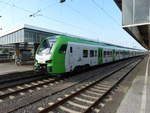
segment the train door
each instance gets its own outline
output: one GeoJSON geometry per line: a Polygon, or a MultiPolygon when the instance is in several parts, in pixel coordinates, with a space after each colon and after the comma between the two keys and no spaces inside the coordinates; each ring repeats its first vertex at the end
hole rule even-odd
{"type": "Polygon", "coordinates": [[[113,61],[117,60],[116,59],[116,53],[114,48],[112,52],[113,61]]]}
{"type": "Polygon", "coordinates": [[[119,59],[122,59],[122,53],[123,52],[119,51],[119,59]]]}
{"type": "Polygon", "coordinates": [[[77,49],[75,45],[73,44],[68,44],[67,50],[66,53],[65,62],[66,72],[68,72],[73,71],[75,67],[77,64],[77,49]]]}
{"type": "Polygon", "coordinates": [[[94,57],[94,49],[90,49],[90,56],[89,57],[90,61],[90,65],[93,66],[94,64],[95,57],[94,59],[95,55],[94,57]]]}
{"type": "Polygon", "coordinates": [[[81,45],[75,44],[73,48],[73,53],[71,58],[73,61],[72,60],[73,64],[73,68],[78,67],[76,66],[81,66],[83,63],[82,52],[81,45]]]}
{"type": "Polygon", "coordinates": [[[71,45],[69,48],[69,64],[70,70],[73,70],[73,66],[74,68],[73,63],[74,65],[73,58],[73,51],[74,53],[73,48],[71,45]]]}
{"type": "Polygon", "coordinates": [[[87,49],[83,49],[82,52],[82,65],[88,65],[89,63],[89,50],[87,49]]]}
{"type": "Polygon", "coordinates": [[[94,53],[94,60],[93,65],[97,65],[98,63],[98,49],[95,48],[94,53]]]}
{"type": "Polygon", "coordinates": [[[68,72],[72,70],[73,66],[72,56],[73,50],[72,45],[68,44],[65,57],[65,66],[66,72],[68,72]]]}
{"type": "Polygon", "coordinates": [[[102,64],[103,62],[103,52],[102,48],[99,48],[98,51],[98,64],[102,64]]]}
{"type": "Polygon", "coordinates": [[[122,56],[121,53],[121,51],[119,50],[117,50],[117,59],[120,60],[122,56]]]}
{"type": "Polygon", "coordinates": [[[107,51],[104,47],[103,51],[104,57],[103,58],[103,62],[106,63],[107,61],[107,51]]]}
{"type": "Polygon", "coordinates": [[[104,52],[104,63],[107,63],[112,61],[112,51],[110,49],[106,49],[105,47],[104,52]]]}
{"type": "Polygon", "coordinates": [[[113,60],[113,53],[111,49],[108,49],[108,62],[112,62],[113,60]]]}
{"type": "Polygon", "coordinates": [[[78,44],[78,47],[76,44],[72,44],[70,47],[69,58],[69,64],[71,68],[71,70],[74,70],[76,66],[78,66],[82,65],[82,59],[83,61],[82,57],[82,53],[81,48],[78,44]]]}

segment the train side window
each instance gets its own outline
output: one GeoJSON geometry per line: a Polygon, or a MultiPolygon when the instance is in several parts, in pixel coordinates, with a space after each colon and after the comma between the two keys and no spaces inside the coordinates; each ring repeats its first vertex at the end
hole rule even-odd
{"type": "Polygon", "coordinates": [[[110,51],[108,51],[108,56],[110,56],[110,51]]]}
{"type": "Polygon", "coordinates": [[[111,56],[111,51],[109,51],[109,56],[111,56]]]}
{"type": "Polygon", "coordinates": [[[70,53],[72,53],[72,47],[70,47],[70,53]]]}
{"type": "Polygon", "coordinates": [[[65,54],[66,53],[67,45],[68,44],[64,44],[60,47],[59,51],[60,53],[65,54]]]}
{"type": "Polygon", "coordinates": [[[90,57],[94,57],[94,50],[90,50],[90,57]]]}
{"type": "Polygon", "coordinates": [[[107,52],[105,50],[104,52],[104,56],[107,56],[107,52]]]}
{"type": "Polygon", "coordinates": [[[106,51],[106,56],[109,56],[109,51],[106,51]]]}
{"type": "Polygon", "coordinates": [[[88,50],[83,50],[83,57],[86,58],[88,57],[88,50]]]}
{"type": "Polygon", "coordinates": [[[112,56],[112,51],[110,51],[110,56],[112,56]]]}
{"type": "Polygon", "coordinates": [[[95,58],[97,55],[97,50],[95,50],[95,58]]]}

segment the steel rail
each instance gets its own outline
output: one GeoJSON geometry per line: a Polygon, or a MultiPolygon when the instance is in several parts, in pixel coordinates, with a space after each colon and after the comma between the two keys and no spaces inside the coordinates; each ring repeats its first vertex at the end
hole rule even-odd
{"type": "Polygon", "coordinates": [[[0,91],[5,90],[7,88],[11,88],[16,86],[19,85],[28,84],[26,83],[37,81],[43,79],[41,80],[48,79],[48,76],[43,75],[41,74],[42,75],[28,77],[24,77],[11,80],[12,79],[8,80],[5,81],[1,82],[0,83],[1,84],[3,84],[3,86],[0,86],[0,91]],[[19,81],[19,83],[15,83],[18,81],[19,81]]]}
{"type": "Polygon", "coordinates": [[[50,84],[48,83],[53,83],[61,79],[53,79],[47,82],[42,83],[35,85],[33,85],[33,86],[22,89],[21,89],[17,91],[11,92],[6,94],[0,95],[0,99],[8,97],[8,96],[16,94],[22,92],[26,91],[30,89],[35,89],[37,87],[41,87],[39,86],[50,84]]]}
{"type": "MultiPolygon", "coordinates": [[[[67,78],[63,78],[63,79],[60,78],[57,78],[57,79],[52,79],[51,81],[45,82],[44,83],[40,83],[41,84],[34,85],[30,87],[24,88],[23,89],[20,89],[16,91],[13,91],[8,93],[5,93],[0,95],[0,99],[5,98],[11,95],[17,94],[21,92],[23,92],[29,90],[29,89],[35,89],[36,87],[39,87],[43,85],[46,85],[50,83],[53,83],[59,81],[59,80],[62,80],[67,78]]],[[[124,63],[124,62],[119,62],[118,64],[116,64],[110,67],[116,67],[119,66],[120,64],[124,63]]],[[[89,77],[90,77],[84,80],[90,79],[91,77],[95,76],[95,75],[89,77]]],[[[14,88],[15,86],[12,86],[12,87],[8,87],[8,88],[14,88]]],[[[3,90],[0,89],[0,91],[6,91],[4,90],[5,88],[3,90]]],[[[96,74],[100,72],[97,72],[96,74]]],[[[27,83],[24,83],[22,85],[27,83]]],[[[16,86],[18,85],[18,84],[16,86]]],[[[132,61],[132,60],[131,60],[132,61]]],[[[125,62],[126,62],[126,61],[125,62]]],[[[68,77],[67,77],[68,78],[68,77]]],[[[33,82],[33,81],[32,81],[33,82]]]]}
{"type": "Polygon", "coordinates": [[[87,110],[82,113],[91,113],[93,108],[97,105],[99,105],[97,104],[101,102],[100,101],[104,99],[109,93],[111,91],[125,78],[138,64],[142,61],[140,61],[133,67],[123,76],[115,83],[113,85],[110,89],[101,96],[90,106],[88,107],[90,108],[86,109],[87,110]]]}
{"type": "MultiPolygon", "coordinates": [[[[123,66],[121,66],[121,67],[117,69],[112,72],[111,72],[105,76],[101,78],[95,82],[89,85],[84,88],[81,89],[76,92],[75,92],[67,97],[63,98],[62,100],[58,101],[50,106],[46,108],[39,112],[42,113],[46,113],[50,111],[51,111],[56,108],[60,105],[61,105],[66,102],[72,98],[76,96],[82,92],[86,91],[87,89],[95,85],[101,81],[102,81],[109,77],[113,74],[114,74],[124,68],[128,66],[134,62],[136,61],[132,61],[128,63],[123,66]]],[[[90,110],[92,107],[91,105],[91,107],[90,110]]]]}

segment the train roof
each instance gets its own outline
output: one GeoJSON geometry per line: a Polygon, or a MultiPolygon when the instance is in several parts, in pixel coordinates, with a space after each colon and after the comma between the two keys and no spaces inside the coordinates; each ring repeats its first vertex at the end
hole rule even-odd
{"type": "Polygon", "coordinates": [[[122,50],[131,51],[131,50],[134,51],[143,51],[143,50],[132,48],[122,46],[109,43],[103,42],[97,42],[92,40],[88,40],[82,37],[83,38],[79,37],[71,36],[61,35],[57,35],[59,36],[63,36],[69,40],[71,40],[79,42],[83,42],[91,44],[98,45],[105,48],[114,49],[122,50]]]}

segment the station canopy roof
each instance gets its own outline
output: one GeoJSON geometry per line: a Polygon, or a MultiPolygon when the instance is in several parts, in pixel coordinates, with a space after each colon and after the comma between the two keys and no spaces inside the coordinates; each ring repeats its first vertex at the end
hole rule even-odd
{"type": "Polygon", "coordinates": [[[136,40],[144,47],[147,49],[150,49],[150,3],[149,5],[150,0],[114,0],[115,2],[122,12],[123,21],[122,24],[124,25],[122,25],[125,30],[136,40]]]}

